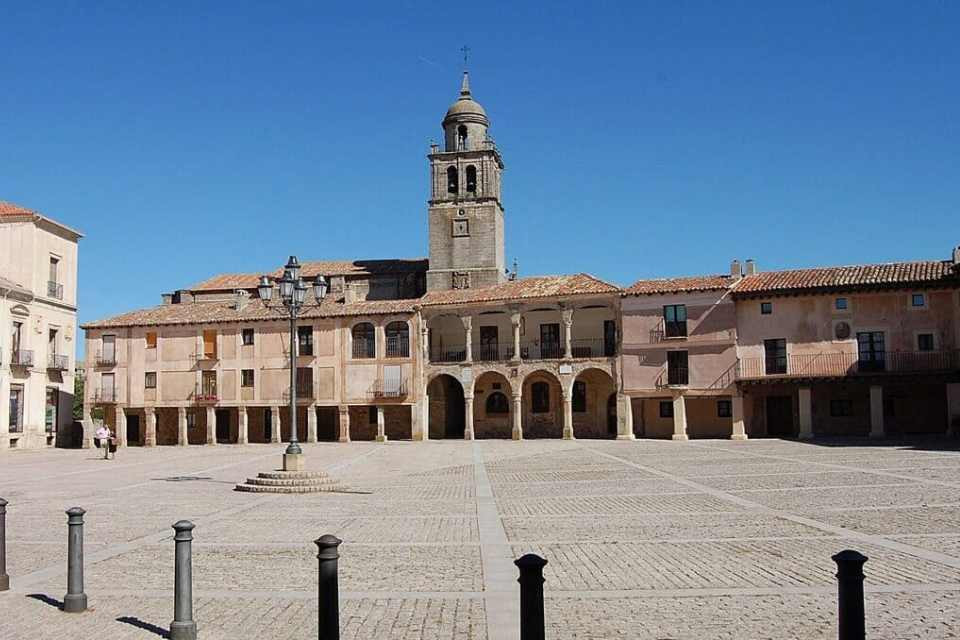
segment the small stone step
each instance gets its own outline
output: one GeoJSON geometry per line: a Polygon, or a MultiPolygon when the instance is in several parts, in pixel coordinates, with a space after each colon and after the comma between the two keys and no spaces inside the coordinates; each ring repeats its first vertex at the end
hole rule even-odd
{"type": "Polygon", "coordinates": [[[235,486],[235,490],[244,492],[265,493],[280,493],[291,494],[312,493],[331,492],[345,489],[342,486],[335,484],[303,485],[295,486],[278,486],[239,484],[235,486]]]}
{"type": "Polygon", "coordinates": [[[263,477],[247,478],[246,484],[264,486],[306,486],[326,484],[338,484],[337,480],[329,477],[315,478],[296,478],[282,479],[263,477]]]}
{"type": "Polygon", "coordinates": [[[258,477],[270,479],[300,479],[323,478],[329,478],[328,474],[323,471],[286,471],[279,470],[275,471],[258,473],[258,477]]]}

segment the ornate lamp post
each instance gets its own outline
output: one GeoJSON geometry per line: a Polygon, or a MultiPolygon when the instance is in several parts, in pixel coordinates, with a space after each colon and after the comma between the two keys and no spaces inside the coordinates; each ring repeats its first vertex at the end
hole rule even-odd
{"type": "MultiPolygon", "coordinates": [[[[296,364],[297,346],[296,321],[301,312],[306,306],[306,293],[308,288],[300,274],[301,268],[296,256],[290,256],[283,273],[277,284],[279,289],[279,300],[272,304],[274,285],[269,276],[261,276],[258,287],[258,293],[265,307],[288,317],[290,324],[290,399],[291,431],[290,440],[284,455],[284,470],[293,471],[302,470],[302,451],[299,445],[297,430],[296,381],[296,364]]],[[[326,295],[329,286],[322,275],[316,277],[313,286],[315,301],[314,305],[318,307],[326,295]]]]}

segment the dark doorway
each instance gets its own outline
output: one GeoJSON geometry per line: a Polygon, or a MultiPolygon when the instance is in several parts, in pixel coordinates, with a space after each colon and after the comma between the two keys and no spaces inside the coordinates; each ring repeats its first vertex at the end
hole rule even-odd
{"type": "Polygon", "coordinates": [[[465,430],[465,404],[463,388],[458,380],[448,375],[440,375],[433,379],[428,386],[429,406],[429,429],[431,438],[440,438],[463,439],[465,430]]]}
{"type": "Polygon", "coordinates": [[[322,406],[317,408],[318,415],[317,424],[317,437],[319,441],[337,441],[339,437],[339,409],[335,406],[322,406]]]}
{"type": "Polygon", "coordinates": [[[216,433],[216,438],[218,442],[224,442],[228,443],[230,440],[230,410],[226,409],[219,409],[215,411],[216,433]]]}
{"type": "Polygon", "coordinates": [[[128,443],[132,442],[141,443],[140,432],[140,416],[136,414],[128,415],[126,419],[126,438],[128,443]]]}
{"type": "Polygon", "coordinates": [[[461,389],[456,389],[452,383],[446,397],[446,406],[445,437],[455,439],[463,439],[465,431],[465,400],[461,389]]]}
{"type": "Polygon", "coordinates": [[[605,320],[603,326],[603,342],[604,356],[609,357],[615,356],[616,352],[616,324],[614,320],[605,320]]]}
{"type": "Polygon", "coordinates": [[[769,436],[780,437],[791,437],[795,435],[793,422],[792,399],[790,396],[769,396],[766,400],[766,411],[767,433],[769,436]]]}
{"type": "Polygon", "coordinates": [[[560,326],[558,323],[540,324],[540,340],[541,358],[549,359],[554,358],[560,358],[563,354],[561,346],[560,326]]]}
{"type": "Polygon", "coordinates": [[[480,326],[480,346],[478,359],[484,361],[491,361],[499,359],[498,346],[499,348],[498,331],[498,327],[494,326],[480,326]]]}
{"type": "Polygon", "coordinates": [[[617,436],[617,397],[616,393],[611,393],[607,402],[607,430],[609,435],[613,436],[617,436]]]}

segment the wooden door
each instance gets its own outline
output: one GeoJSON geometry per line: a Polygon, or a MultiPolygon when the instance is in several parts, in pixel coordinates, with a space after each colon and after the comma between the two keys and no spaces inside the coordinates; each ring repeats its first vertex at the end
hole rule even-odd
{"type": "Polygon", "coordinates": [[[215,357],[216,353],[216,340],[217,334],[216,330],[204,330],[203,335],[203,344],[204,356],[210,358],[215,357]]]}
{"type": "Polygon", "coordinates": [[[766,398],[766,408],[767,430],[768,435],[778,437],[791,437],[795,435],[795,431],[793,423],[792,398],[789,396],[771,396],[766,398]]]}
{"type": "Polygon", "coordinates": [[[140,431],[140,418],[138,414],[127,415],[126,430],[126,436],[127,442],[134,442],[139,443],[141,442],[140,431]]]}

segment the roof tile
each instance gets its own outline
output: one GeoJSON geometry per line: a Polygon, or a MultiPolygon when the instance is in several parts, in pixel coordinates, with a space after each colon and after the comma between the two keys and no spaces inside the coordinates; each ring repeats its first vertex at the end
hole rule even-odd
{"type": "Polygon", "coordinates": [[[736,295],[745,295],[763,293],[849,289],[893,288],[911,285],[928,285],[945,284],[955,286],[960,285],[960,272],[954,270],[952,261],[922,261],[912,262],[846,266],[763,272],[742,279],[732,287],[736,295]]]}
{"type": "Polygon", "coordinates": [[[588,274],[581,273],[571,275],[557,276],[535,276],[506,282],[488,287],[473,289],[461,289],[430,292],[419,300],[422,306],[503,301],[523,299],[592,294],[619,294],[620,288],[588,274]]]}
{"type": "Polygon", "coordinates": [[[639,280],[625,290],[625,294],[640,295],[649,295],[669,293],[680,293],[728,289],[735,281],[730,275],[703,275],[671,278],[639,280]]]}

